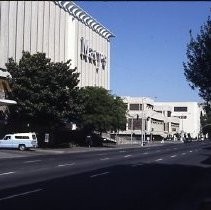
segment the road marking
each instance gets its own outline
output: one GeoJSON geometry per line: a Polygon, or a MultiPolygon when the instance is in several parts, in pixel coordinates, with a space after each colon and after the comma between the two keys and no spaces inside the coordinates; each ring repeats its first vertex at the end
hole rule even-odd
{"type": "Polygon", "coordinates": [[[94,177],[105,175],[111,173],[109,172],[103,172],[105,173],[96,174],[89,177],[92,178],[96,178],[94,177]]]}
{"type": "Polygon", "coordinates": [[[192,153],[194,151],[190,150],[189,152],[192,153]]]}
{"type": "Polygon", "coordinates": [[[68,164],[61,164],[57,166],[60,167],[71,166],[75,164],[76,163],[68,163],[70,164],[66,163],[68,164]]]}
{"type": "Polygon", "coordinates": [[[154,161],[162,161],[164,159],[161,158],[156,160],[154,161]]]}
{"type": "Polygon", "coordinates": [[[133,155],[125,155],[127,156],[123,156],[126,158],[131,156],[133,155]]]}
{"type": "Polygon", "coordinates": [[[111,158],[105,157],[107,158],[103,158],[99,159],[102,160],[102,161],[110,159],[111,158]]]}
{"type": "Polygon", "coordinates": [[[132,167],[136,167],[144,165],[141,163],[137,164],[132,165],[132,167]]]}
{"type": "Polygon", "coordinates": [[[173,158],[177,156],[178,155],[172,155],[171,158],[173,158]]]}
{"type": "Polygon", "coordinates": [[[186,153],[182,153],[182,155],[186,155],[186,153]]]}
{"type": "Polygon", "coordinates": [[[1,173],[0,176],[12,174],[16,173],[12,171],[13,172],[9,172],[1,173]]]}
{"type": "Polygon", "coordinates": [[[29,194],[38,192],[44,190],[42,189],[36,189],[36,190],[24,192],[24,193],[17,194],[5,197],[1,198],[0,197],[0,201],[5,200],[11,199],[17,197],[29,194]]]}
{"type": "Polygon", "coordinates": [[[125,153],[127,151],[118,151],[121,153],[125,153]]]}
{"type": "Polygon", "coordinates": [[[148,152],[144,152],[146,153],[142,153],[145,154],[150,154],[148,152]]]}
{"type": "Polygon", "coordinates": [[[97,154],[98,156],[107,155],[107,153],[100,153],[102,154],[97,154]]]}
{"type": "Polygon", "coordinates": [[[24,163],[30,163],[41,162],[41,160],[33,160],[29,161],[25,161],[24,163]]]}

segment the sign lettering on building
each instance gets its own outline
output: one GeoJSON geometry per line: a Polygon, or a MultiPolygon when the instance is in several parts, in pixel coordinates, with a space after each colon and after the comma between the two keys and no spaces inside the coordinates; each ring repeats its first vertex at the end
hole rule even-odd
{"type": "Polygon", "coordinates": [[[106,60],[106,56],[104,56],[104,55],[100,53],[95,50],[94,50],[88,46],[88,41],[86,40],[82,37],[81,40],[81,51],[80,56],[81,54],[81,59],[86,61],[86,62],[88,61],[93,64],[99,68],[101,64],[103,70],[104,68],[105,70],[106,60]]]}

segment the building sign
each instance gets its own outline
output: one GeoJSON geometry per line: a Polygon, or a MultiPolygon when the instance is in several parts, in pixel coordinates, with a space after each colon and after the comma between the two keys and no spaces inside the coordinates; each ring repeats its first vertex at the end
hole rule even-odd
{"type": "Polygon", "coordinates": [[[98,69],[101,65],[102,69],[105,69],[106,61],[106,56],[105,56],[102,54],[93,49],[88,46],[88,41],[86,40],[82,37],[81,40],[81,51],[80,56],[81,54],[81,59],[87,61],[85,62],[90,61],[88,62],[94,64],[98,69]]]}

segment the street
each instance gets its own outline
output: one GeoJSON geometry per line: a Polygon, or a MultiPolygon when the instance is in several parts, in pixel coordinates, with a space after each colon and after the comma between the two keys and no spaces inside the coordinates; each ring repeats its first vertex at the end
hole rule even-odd
{"type": "Polygon", "coordinates": [[[0,161],[0,210],[9,209],[56,209],[60,210],[67,209],[114,209],[173,210],[197,210],[206,209],[201,206],[205,200],[211,198],[211,182],[207,182],[211,174],[210,166],[211,162],[211,141],[205,141],[203,142],[195,142],[184,144],[164,144],[161,146],[147,147],[121,148],[109,150],[96,150],[80,153],[34,155],[30,155],[25,157],[2,159],[0,161]]]}

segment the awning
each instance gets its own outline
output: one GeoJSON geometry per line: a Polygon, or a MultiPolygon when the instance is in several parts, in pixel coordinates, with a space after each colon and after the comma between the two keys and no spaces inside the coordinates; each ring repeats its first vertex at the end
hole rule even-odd
{"type": "Polygon", "coordinates": [[[12,105],[17,104],[17,102],[13,100],[4,99],[0,99],[0,106],[7,105],[12,105]]]}

